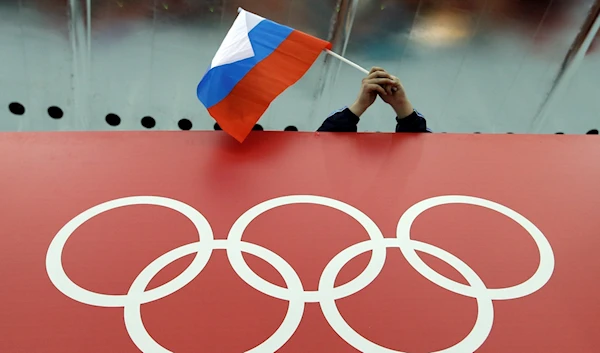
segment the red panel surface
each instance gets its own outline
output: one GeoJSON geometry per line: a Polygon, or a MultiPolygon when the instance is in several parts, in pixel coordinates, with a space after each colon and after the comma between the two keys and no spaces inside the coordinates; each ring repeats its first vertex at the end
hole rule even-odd
{"type": "Polygon", "coordinates": [[[455,346],[454,351],[503,352],[597,352],[600,345],[599,327],[600,219],[600,141],[594,136],[442,135],[270,133],[254,133],[241,145],[221,132],[136,133],[26,133],[0,134],[0,352],[134,352],[138,351],[209,352],[277,351],[284,352],[356,352],[369,342],[400,352],[433,352],[455,346]],[[98,214],[73,231],[57,261],[48,251],[84,211],[109,201],[135,196],[152,196],[124,201],[174,204],[206,218],[215,240],[205,226],[199,234],[190,219],[168,207],[147,204],[118,207],[98,214]],[[302,202],[323,199],[292,196],[282,200],[298,203],[276,207],[250,221],[241,242],[227,236],[246,211],[290,195],[316,195],[349,205],[364,213],[362,220],[372,234],[380,230],[385,240],[371,240],[362,225],[339,209],[302,202]],[[189,254],[160,270],[144,293],[145,268],[158,257],[187,244],[189,254]],[[495,202],[531,221],[530,231],[539,229],[538,243],[518,222],[489,208],[461,202],[495,202]],[[424,211],[409,225],[410,233],[396,229],[401,216],[409,217],[418,206],[437,201],[451,202],[424,211]],[[77,297],[57,275],[61,262],[69,279],[86,290],[107,295],[77,297]],[[271,283],[270,287],[239,267],[239,249],[252,270],[271,283]],[[365,252],[346,263],[342,251],[356,244],[365,252]],[[335,280],[336,290],[327,287],[336,263],[343,267],[335,280]],[[413,247],[425,263],[417,264],[410,254],[413,247]],[[334,301],[347,326],[335,317],[334,301]],[[137,307],[141,308],[143,325],[135,320],[137,307]],[[504,291],[523,282],[530,287],[504,291]],[[260,345],[278,331],[278,339],[260,345]],[[177,286],[181,273],[191,275],[177,286]]]}

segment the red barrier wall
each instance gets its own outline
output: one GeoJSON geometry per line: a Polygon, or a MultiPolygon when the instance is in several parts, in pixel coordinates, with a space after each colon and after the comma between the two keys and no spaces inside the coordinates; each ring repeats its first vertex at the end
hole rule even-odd
{"type": "Polygon", "coordinates": [[[0,352],[246,352],[356,352],[432,352],[450,348],[458,352],[596,352],[598,345],[600,246],[600,141],[594,136],[444,135],[274,133],[255,133],[242,145],[220,132],[135,132],[129,133],[0,133],[0,282],[0,352]]]}

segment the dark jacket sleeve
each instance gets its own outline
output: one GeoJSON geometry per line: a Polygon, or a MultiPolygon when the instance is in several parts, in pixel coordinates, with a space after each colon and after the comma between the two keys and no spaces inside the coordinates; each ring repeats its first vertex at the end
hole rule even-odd
{"type": "Polygon", "coordinates": [[[349,108],[345,108],[338,111],[329,116],[322,124],[320,128],[316,131],[323,132],[357,132],[357,126],[359,119],[349,108]]]}
{"type": "MultiPolygon", "coordinates": [[[[322,132],[357,132],[357,125],[359,121],[359,118],[347,108],[345,108],[334,113],[328,117],[317,131],[322,132]]],[[[402,119],[396,118],[397,123],[395,131],[398,132],[414,133],[419,132],[431,132],[427,127],[426,119],[421,114],[416,111],[402,119]]]]}
{"type": "Polygon", "coordinates": [[[408,116],[402,119],[396,118],[397,123],[395,131],[399,133],[401,132],[408,133],[416,133],[420,132],[427,133],[433,132],[427,128],[427,124],[426,120],[422,114],[415,110],[408,116]]]}

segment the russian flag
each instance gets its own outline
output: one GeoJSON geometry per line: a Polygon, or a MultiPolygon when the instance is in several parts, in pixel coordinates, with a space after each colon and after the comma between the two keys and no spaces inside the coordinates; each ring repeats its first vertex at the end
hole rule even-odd
{"type": "Polygon", "coordinates": [[[266,19],[250,12],[240,9],[239,14],[214,57],[208,70],[197,87],[197,96],[222,129],[241,142],[245,139],[272,101],[290,86],[297,82],[309,69],[323,50],[331,48],[331,43],[266,19]]]}

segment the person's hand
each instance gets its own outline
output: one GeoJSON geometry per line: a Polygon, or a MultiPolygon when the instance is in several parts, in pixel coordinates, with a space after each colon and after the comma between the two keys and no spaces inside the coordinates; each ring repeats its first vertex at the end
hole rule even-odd
{"type": "Polygon", "coordinates": [[[357,99],[349,108],[356,116],[360,117],[375,101],[378,95],[382,97],[387,97],[388,93],[384,87],[394,87],[396,84],[391,75],[381,68],[375,67],[371,69],[371,70],[368,76],[362,80],[361,90],[357,99]]]}
{"type": "Polygon", "coordinates": [[[414,109],[412,105],[408,99],[405,91],[403,86],[398,78],[394,76],[390,76],[393,82],[392,84],[387,84],[384,88],[387,94],[385,95],[381,95],[382,100],[390,105],[394,110],[399,118],[401,119],[406,117],[413,113],[414,109]]]}

